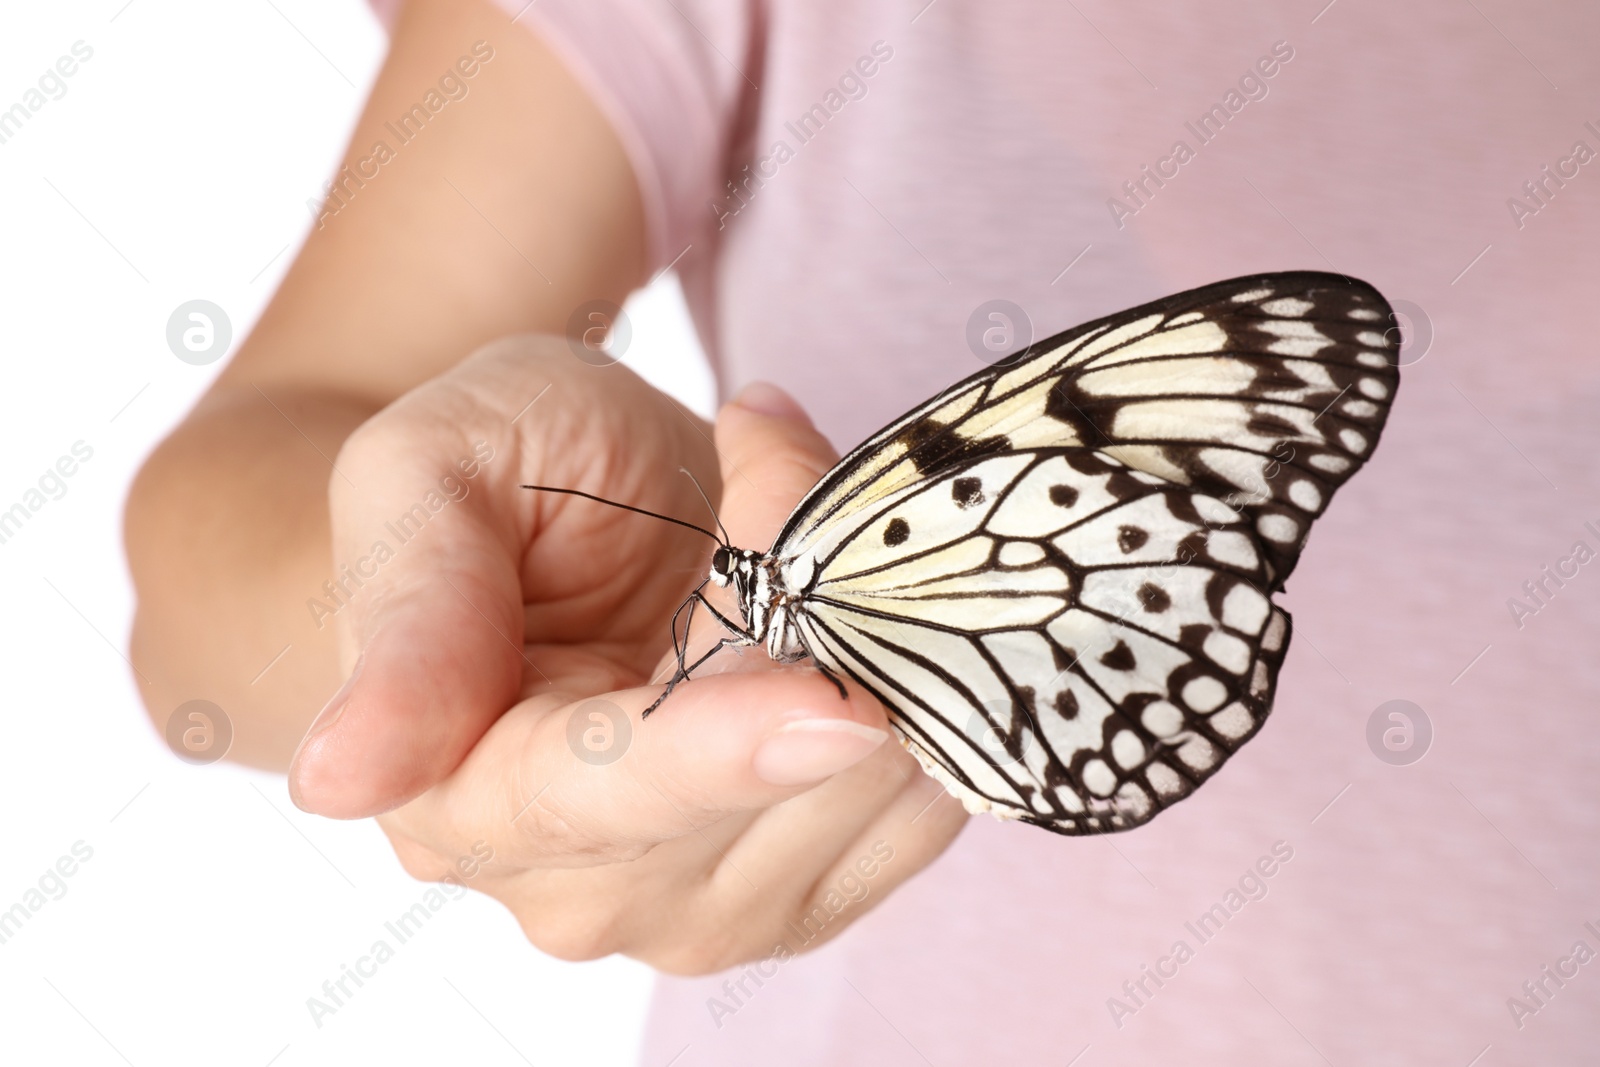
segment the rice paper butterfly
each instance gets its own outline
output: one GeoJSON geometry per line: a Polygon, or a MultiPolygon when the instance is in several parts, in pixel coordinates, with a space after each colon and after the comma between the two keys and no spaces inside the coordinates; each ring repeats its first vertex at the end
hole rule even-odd
{"type": "Polygon", "coordinates": [[[1290,636],[1290,615],[1271,601],[1297,563],[1313,521],[1374,450],[1398,385],[1398,343],[1388,302],[1365,282],[1337,274],[1295,271],[1238,278],[1171,296],[1059,333],[968,377],[889,425],[846,455],[800,502],[767,552],[736,548],[721,537],[706,582],[732,588],[742,619],[719,614],[697,589],[684,606],[709,610],[731,633],[704,656],[688,663],[686,622],[676,672],[655,707],[704,660],[725,646],[760,645],[778,662],[810,658],[835,681],[846,675],[880,698],[902,743],[964,806],[1067,834],[1105,833],[1138,826],[1206,781],[1265,722],[1290,636]]]}

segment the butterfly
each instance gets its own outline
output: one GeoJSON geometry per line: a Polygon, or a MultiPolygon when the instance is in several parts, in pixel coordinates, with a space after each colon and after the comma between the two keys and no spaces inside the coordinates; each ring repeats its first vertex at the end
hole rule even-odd
{"type": "Polygon", "coordinates": [[[736,548],[725,537],[673,518],[718,540],[705,581],[689,596],[682,643],[672,620],[677,669],[654,708],[710,656],[726,647],[760,645],[777,662],[810,659],[841,688],[846,675],[880,699],[903,746],[967,808],[1073,835],[1130,830],[1191,793],[1264,725],[1290,637],[1290,616],[1272,600],[1294,568],[1314,519],[1374,450],[1398,385],[1398,336],[1386,299],[1362,280],[1335,274],[1293,271],[1232,279],[1164,298],[1057,334],[958,382],[855,447],[801,500],[767,552],[736,548]],[[692,664],[687,658],[688,628],[703,606],[730,634],[692,664]],[[706,583],[731,588],[742,618],[721,614],[703,595],[706,583]]]}

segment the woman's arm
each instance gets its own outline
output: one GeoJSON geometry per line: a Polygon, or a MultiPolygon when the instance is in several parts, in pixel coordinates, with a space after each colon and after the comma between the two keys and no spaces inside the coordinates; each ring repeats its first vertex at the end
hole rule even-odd
{"type": "Polygon", "coordinates": [[[341,674],[333,625],[318,626],[306,604],[334,574],[327,510],[330,463],[351,431],[403,393],[453,367],[477,347],[498,336],[521,332],[562,333],[572,309],[592,298],[620,301],[643,278],[644,244],[641,209],[630,166],[611,128],[562,64],[528,31],[482,0],[412,0],[394,31],[392,49],[345,154],[344,206],[315,229],[258,325],[209,393],[148,461],[129,498],[125,536],[139,601],[132,637],[133,662],[145,679],[144,700],[159,728],[178,704],[201,697],[221,705],[235,725],[232,759],[283,770],[315,712],[338,685],[341,674]],[[402,145],[391,128],[448,74],[467,89],[402,145]],[[381,141],[394,155],[358,186],[357,164],[381,141]]]}
{"type": "MultiPolygon", "coordinates": [[[[644,273],[641,207],[628,164],[602,118],[545,50],[482,4],[414,0],[347,158],[357,159],[479,39],[495,49],[464,99],[451,102],[314,234],[255,333],[195,412],[148,462],[128,505],[128,546],[140,598],[133,645],[154,719],[195,697],[219,703],[236,724],[235,759],[290,770],[290,792],[304,809],[346,819],[377,814],[405,868],[421,879],[451,876],[472,856],[473,885],[507,904],[537,946],[570,959],[622,952],[673,971],[702,972],[770,953],[845,887],[871,876],[873,890],[794,953],[834,935],[940,853],[966,817],[888,738],[882,706],[854,686],[847,701],[815,670],[731,655],[711,664],[645,723],[664,663],[671,612],[705,574],[709,544],[687,530],[567,496],[523,492],[524,481],[577,488],[673,515],[704,518],[705,501],[679,468],[695,471],[740,544],[769,544],[788,511],[834,460],[827,443],[781,392],[755,389],[723,410],[715,434],[623,367],[598,368],[576,358],[560,336],[573,309],[594,297],[618,302],[644,273]],[[349,565],[367,574],[329,619],[307,609],[349,565]],[[408,514],[418,525],[403,536],[392,527],[408,514]]],[[[701,651],[719,636],[703,624],[693,638],[701,651]]]]}

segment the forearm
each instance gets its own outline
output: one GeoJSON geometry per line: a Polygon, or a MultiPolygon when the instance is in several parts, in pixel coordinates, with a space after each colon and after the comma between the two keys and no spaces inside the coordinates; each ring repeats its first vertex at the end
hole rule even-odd
{"type": "Polygon", "coordinates": [[[335,575],[329,540],[328,485],[333,462],[344,439],[374,412],[370,404],[329,394],[234,387],[213,392],[152,456],[130,492],[126,520],[127,551],[138,598],[130,649],[148,711],[159,730],[176,707],[191,699],[207,699],[223,709],[235,728],[230,758],[259,767],[284,769],[311,719],[340,681],[335,628],[314,617],[307,600],[326,599],[320,586],[335,575]]]}
{"type": "Polygon", "coordinates": [[[274,299],[204,401],[154,454],[131,491],[127,519],[128,552],[139,599],[131,648],[147,706],[159,728],[185,700],[207,699],[222,707],[236,727],[231,757],[257,766],[285,767],[309,721],[340,683],[333,624],[307,606],[336,575],[329,538],[328,488],[339,446],[358,426],[402,395],[450,370],[486,341],[512,333],[563,331],[574,309],[596,297],[620,303],[645,273],[645,241],[641,203],[623,147],[581,86],[537,38],[483,0],[409,0],[346,157],[348,167],[388,135],[385,123],[430,89],[466,55],[479,56],[469,95],[452,104],[351,200],[314,229],[274,299]]]}

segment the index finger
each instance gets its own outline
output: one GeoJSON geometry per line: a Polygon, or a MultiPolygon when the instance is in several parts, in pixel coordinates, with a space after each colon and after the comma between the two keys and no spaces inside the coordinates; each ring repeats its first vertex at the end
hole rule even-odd
{"type": "Polygon", "coordinates": [[[392,815],[401,831],[442,852],[459,847],[467,835],[488,841],[497,856],[512,867],[577,867],[636,858],[657,844],[700,831],[732,815],[768,808],[865,759],[889,737],[880,705],[858,689],[843,701],[833,685],[811,669],[718,674],[677,690],[660,715],[640,719],[659,691],[653,688],[627,690],[553,706],[544,698],[522,704],[500,719],[450,778],[392,815]]]}

